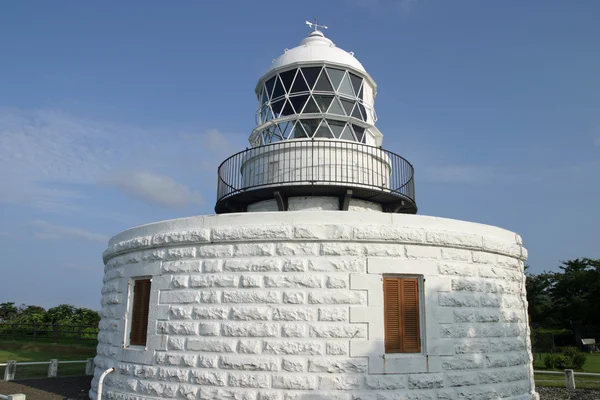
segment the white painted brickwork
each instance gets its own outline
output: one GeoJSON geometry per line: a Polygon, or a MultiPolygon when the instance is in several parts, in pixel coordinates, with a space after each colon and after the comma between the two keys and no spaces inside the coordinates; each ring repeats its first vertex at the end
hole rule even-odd
{"type": "Polygon", "coordinates": [[[115,236],[104,253],[105,269],[98,352],[90,397],[96,399],[97,379],[106,368],[113,366],[117,369],[106,378],[104,392],[107,399],[135,399],[296,400],[319,399],[350,400],[435,399],[537,399],[533,384],[523,269],[526,252],[518,235],[495,227],[425,216],[316,211],[235,214],[179,219],[135,228],[115,236]],[[382,274],[409,274],[421,277],[422,305],[422,354],[384,354],[382,274]],[[129,279],[152,276],[147,349],[125,346],[129,279]]]}

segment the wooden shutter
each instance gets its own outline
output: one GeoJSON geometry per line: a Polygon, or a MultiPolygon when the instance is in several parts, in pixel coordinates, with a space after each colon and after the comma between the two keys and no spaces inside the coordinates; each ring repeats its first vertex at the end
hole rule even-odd
{"type": "Polygon", "coordinates": [[[135,280],[132,307],[131,329],[130,338],[130,345],[146,345],[147,332],[148,328],[148,321],[150,297],[151,281],[150,279],[141,279],[135,280]]]}
{"type": "Polygon", "coordinates": [[[420,324],[419,307],[418,278],[404,278],[386,277],[384,280],[384,312],[385,334],[385,351],[388,353],[413,353],[421,351],[420,344],[420,324]]]}

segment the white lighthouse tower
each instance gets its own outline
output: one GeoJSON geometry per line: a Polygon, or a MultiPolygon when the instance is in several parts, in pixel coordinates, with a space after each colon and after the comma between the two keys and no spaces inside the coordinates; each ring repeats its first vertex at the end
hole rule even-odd
{"type": "Polygon", "coordinates": [[[288,400],[330,399],[341,400],[443,399],[536,399],[523,272],[527,253],[519,235],[500,228],[463,221],[416,215],[413,165],[400,156],[382,148],[383,134],[377,129],[374,102],[377,85],[353,55],[337,47],[313,24],[314,29],[297,47],[285,51],[258,82],[256,92],[259,101],[257,124],[250,136],[251,147],[226,159],[218,168],[217,214],[162,221],[130,229],[112,237],[103,255],[105,266],[98,351],[90,398],[97,398],[99,377],[111,367],[103,386],[103,398],[129,400],[137,399],[288,400]]]}
{"type": "Polygon", "coordinates": [[[381,148],[383,135],[375,126],[376,116],[374,104],[377,85],[354,55],[339,48],[318,29],[319,25],[306,22],[316,29],[296,47],[285,51],[258,82],[256,92],[259,103],[257,114],[257,126],[250,135],[251,150],[238,153],[223,162],[219,169],[218,200],[215,209],[217,213],[252,211],[293,211],[313,209],[346,210],[374,210],[388,212],[416,213],[413,171],[412,165],[400,156],[381,148]]]}

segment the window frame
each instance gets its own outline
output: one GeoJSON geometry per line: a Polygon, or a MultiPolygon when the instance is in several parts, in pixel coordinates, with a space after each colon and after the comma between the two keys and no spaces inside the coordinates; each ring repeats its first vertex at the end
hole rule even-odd
{"type": "Polygon", "coordinates": [[[147,349],[148,339],[150,333],[149,329],[151,304],[152,288],[153,279],[152,276],[136,276],[128,279],[128,286],[127,291],[128,295],[127,300],[127,317],[125,322],[126,324],[124,331],[124,347],[132,349],[147,349]],[[134,319],[133,311],[135,299],[135,285],[136,281],[141,281],[143,280],[148,280],[150,284],[148,291],[148,310],[146,320],[146,334],[143,344],[131,343],[131,336],[133,324],[133,317],[134,319]]]}

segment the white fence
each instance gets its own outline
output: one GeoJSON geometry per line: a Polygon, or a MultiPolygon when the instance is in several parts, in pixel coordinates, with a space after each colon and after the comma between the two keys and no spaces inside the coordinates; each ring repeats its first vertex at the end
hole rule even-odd
{"type": "Polygon", "coordinates": [[[558,371],[546,371],[534,370],[534,373],[539,374],[560,375],[564,375],[565,379],[565,385],[567,389],[576,389],[575,380],[575,375],[579,376],[583,376],[594,377],[600,378],[600,373],[593,373],[575,372],[571,369],[565,369],[564,372],[558,371]]]}
{"type": "MultiPolygon", "coordinates": [[[[48,365],[48,371],[47,375],[49,378],[57,376],[58,370],[60,364],[85,364],[85,375],[93,375],[94,367],[93,362],[93,358],[89,358],[86,360],[78,360],[60,361],[57,359],[52,359],[48,361],[38,362],[18,362],[14,360],[9,360],[5,363],[0,363],[0,367],[5,366],[4,381],[10,381],[15,379],[16,370],[18,365],[26,366],[29,365],[48,365]]],[[[0,394],[0,400],[8,399],[9,398],[0,394]]],[[[21,398],[13,398],[13,400],[21,400],[21,398]]]]}

